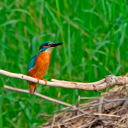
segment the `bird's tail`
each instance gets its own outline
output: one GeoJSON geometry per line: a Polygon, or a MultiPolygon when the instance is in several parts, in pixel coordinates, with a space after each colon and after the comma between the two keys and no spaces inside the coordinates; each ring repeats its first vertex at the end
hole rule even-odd
{"type": "Polygon", "coordinates": [[[36,83],[30,82],[29,83],[29,88],[30,94],[33,94],[35,91],[36,83]]]}

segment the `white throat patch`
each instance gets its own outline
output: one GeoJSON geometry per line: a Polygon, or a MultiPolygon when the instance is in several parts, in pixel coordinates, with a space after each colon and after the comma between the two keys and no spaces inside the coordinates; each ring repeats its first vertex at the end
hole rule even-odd
{"type": "Polygon", "coordinates": [[[44,51],[50,53],[51,55],[51,53],[54,48],[55,47],[52,47],[48,48],[44,51]]]}

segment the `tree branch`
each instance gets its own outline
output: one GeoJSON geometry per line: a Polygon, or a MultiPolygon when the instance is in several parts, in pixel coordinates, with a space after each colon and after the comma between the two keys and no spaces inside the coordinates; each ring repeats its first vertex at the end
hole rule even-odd
{"type": "MultiPolygon", "coordinates": [[[[42,98],[56,103],[59,104],[72,108],[76,108],[76,107],[70,104],[57,100],[43,95],[38,93],[34,92],[34,94],[32,94],[42,98]]],[[[26,93],[30,94],[28,90],[20,89],[12,87],[5,85],[4,84],[4,88],[7,89],[19,92],[26,93]]]]}
{"type": "MultiPolygon", "coordinates": [[[[114,85],[123,85],[128,84],[128,77],[124,76],[118,76],[110,75],[108,76],[107,76],[103,79],[99,81],[91,83],[86,83],[74,82],[64,81],[52,79],[53,82],[49,82],[48,80],[47,85],[48,86],[59,87],[64,88],[75,89],[88,90],[92,90],[99,91],[107,88],[114,85]]],[[[45,85],[45,82],[43,80],[39,80],[39,83],[37,80],[37,79],[32,77],[21,74],[18,74],[5,71],[0,69],[0,74],[7,76],[16,78],[25,80],[40,84],[45,85]]]]}

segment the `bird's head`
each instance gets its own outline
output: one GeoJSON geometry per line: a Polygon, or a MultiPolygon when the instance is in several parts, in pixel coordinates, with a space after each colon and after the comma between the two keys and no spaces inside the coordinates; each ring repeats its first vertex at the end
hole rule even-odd
{"type": "Polygon", "coordinates": [[[61,45],[63,43],[54,43],[50,41],[47,41],[45,42],[40,45],[39,52],[47,52],[51,53],[54,47],[61,45]]]}

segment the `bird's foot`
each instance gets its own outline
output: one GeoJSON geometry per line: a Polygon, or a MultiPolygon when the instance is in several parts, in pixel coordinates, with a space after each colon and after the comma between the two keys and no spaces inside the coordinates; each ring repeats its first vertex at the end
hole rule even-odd
{"type": "Polygon", "coordinates": [[[45,82],[45,85],[47,85],[47,81],[45,79],[41,79],[45,82]]]}
{"type": "Polygon", "coordinates": [[[39,78],[35,78],[37,79],[37,83],[39,83],[39,78]]]}

